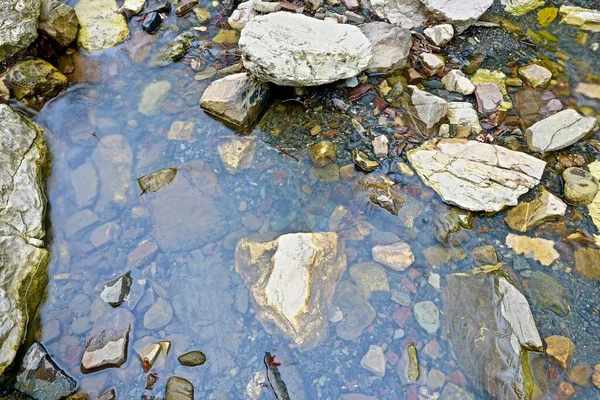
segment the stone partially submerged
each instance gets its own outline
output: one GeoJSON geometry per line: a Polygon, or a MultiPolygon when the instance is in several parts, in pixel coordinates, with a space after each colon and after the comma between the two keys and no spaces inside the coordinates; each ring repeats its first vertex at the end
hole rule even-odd
{"type": "Polygon", "coordinates": [[[530,150],[543,153],[562,149],[571,145],[584,138],[593,131],[596,126],[596,118],[582,116],[576,111],[572,109],[567,109],[550,116],[536,123],[526,130],[525,134],[530,150]]]}
{"type": "Polygon", "coordinates": [[[329,319],[329,312],[336,286],[346,267],[346,260],[344,252],[344,244],[335,232],[324,233],[292,233],[283,235],[270,242],[263,242],[250,239],[239,240],[236,250],[236,269],[244,281],[258,307],[257,317],[268,332],[274,333],[278,330],[290,336],[296,344],[304,348],[313,348],[326,338],[329,319]]]}
{"type": "Polygon", "coordinates": [[[408,159],[425,184],[435,190],[445,202],[468,210],[494,212],[499,211],[508,206],[516,205],[519,197],[534,187],[540,182],[546,163],[527,154],[510,150],[499,146],[461,139],[444,139],[425,142],[422,146],[408,152],[408,159]]]}
{"type": "Polygon", "coordinates": [[[367,68],[372,58],[371,44],[358,27],[343,24],[337,24],[316,19],[299,14],[284,12],[277,12],[253,18],[242,31],[239,43],[244,65],[257,79],[285,86],[316,86],[355,76],[367,68]]]}
{"type": "Polygon", "coordinates": [[[262,110],[268,95],[269,86],[265,83],[258,81],[246,73],[237,73],[212,82],[204,92],[200,100],[200,106],[207,112],[235,125],[243,127],[248,125],[255,121],[262,110]]]}
{"type": "Polygon", "coordinates": [[[38,18],[40,14],[41,4],[41,0],[0,0],[0,8],[2,11],[0,15],[0,63],[18,52],[27,48],[37,37],[38,18]]]}
{"type": "Polygon", "coordinates": [[[45,235],[44,222],[46,207],[46,198],[42,187],[49,160],[43,130],[38,126],[18,114],[6,105],[0,104],[0,184],[0,254],[1,264],[0,285],[0,309],[2,313],[0,320],[0,374],[11,364],[23,339],[30,316],[34,315],[46,285],[49,254],[42,244],[45,235]]]}
{"type": "Polygon", "coordinates": [[[487,392],[491,398],[504,399],[514,399],[531,398],[534,384],[529,367],[528,358],[530,351],[543,351],[542,343],[527,300],[519,290],[511,283],[512,279],[510,271],[496,270],[496,267],[487,269],[449,275],[443,294],[444,310],[442,320],[444,332],[461,368],[465,371],[472,384],[480,390],[487,392]]]}

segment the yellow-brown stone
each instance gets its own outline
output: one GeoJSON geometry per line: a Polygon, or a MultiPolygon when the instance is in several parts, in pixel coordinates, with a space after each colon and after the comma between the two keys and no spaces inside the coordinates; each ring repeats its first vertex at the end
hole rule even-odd
{"type": "Polygon", "coordinates": [[[552,359],[558,363],[563,369],[567,369],[568,366],[571,360],[574,349],[574,345],[572,341],[568,338],[562,336],[555,335],[545,338],[544,340],[547,346],[546,350],[546,354],[552,359]]]}

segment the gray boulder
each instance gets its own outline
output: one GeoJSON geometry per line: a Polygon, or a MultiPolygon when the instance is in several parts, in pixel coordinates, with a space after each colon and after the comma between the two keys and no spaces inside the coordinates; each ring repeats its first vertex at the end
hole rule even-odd
{"type": "Polygon", "coordinates": [[[277,12],[253,18],[242,31],[239,43],[244,65],[257,79],[285,86],[316,86],[355,76],[367,68],[372,58],[372,51],[369,41],[358,27],[324,21],[298,14],[285,12],[277,12]]]}
{"type": "Polygon", "coordinates": [[[2,11],[0,15],[0,62],[27,48],[37,37],[38,18],[40,14],[41,0],[0,0],[0,8],[2,11]]]}
{"type": "Polygon", "coordinates": [[[0,258],[2,262],[2,274],[0,274],[0,308],[2,315],[0,322],[0,374],[11,364],[23,339],[30,316],[34,315],[47,281],[47,267],[50,253],[42,247],[45,234],[44,221],[46,202],[42,187],[49,160],[43,131],[40,127],[13,111],[10,107],[0,104],[0,184],[0,258]]]}

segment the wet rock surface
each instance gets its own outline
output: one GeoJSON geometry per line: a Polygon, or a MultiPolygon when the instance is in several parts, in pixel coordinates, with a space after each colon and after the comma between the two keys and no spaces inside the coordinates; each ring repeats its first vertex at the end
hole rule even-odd
{"type": "Polygon", "coordinates": [[[3,122],[0,128],[0,199],[0,254],[2,254],[2,277],[0,281],[0,308],[4,312],[0,324],[0,374],[11,364],[22,341],[29,321],[28,315],[34,315],[46,285],[49,254],[43,244],[45,233],[44,221],[46,209],[46,201],[43,184],[49,159],[43,129],[11,110],[7,105],[0,104],[0,118],[3,122]]]}
{"type": "Polygon", "coordinates": [[[44,347],[38,343],[34,343],[28,350],[22,361],[17,378],[17,388],[22,392],[31,396],[36,399],[58,399],[66,397],[75,392],[77,384],[75,380],[68,375],[57,366],[51,358],[44,347]]]}
{"type": "Polygon", "coordinates": [[[78,30],[78,20],[75,10],[71,7],[57,0],[42,0],[38,29],[46,36],[51,38],[62,46],[68,46],[76,39],[78,30]]]}
{"type": "Polygon", "coordinates": [[[236,270],[243,278],[255,301],[260,308],[257,316],[267,331],[274,331],[269,325],[274,324],[278,329],[291,337],[297,344],[310,349],[325,339],[328,325],[327,315],[329,311],[337,283],[346,267],[346,259],[343,253],[344,244],[335,233],[299,233],[283,235],[271,242],[258,242],[246,239],[241,240],[236,247],[236,270]]]}
{"type": "Polygon", "coordinates": [[[354,76],[368,67],[372,57],[371,45],[362,32],[356,27],[340,24],[331,24],[301,15],[279,12],[253,18],[243,29],[239,43],[243,58],[244,65],[257,79],[285,86],[315,86],[354,76]]]}
{"type": "Polygon", "coordinates": [[[442,321],[444,331],[448,338],[461,366],[471,378],[473,384],[493,397],[500,397],[508,399],[518,399],[521,393],[527,393],[531,385],[528,365],[521,362],[521,357],[530,350],[538,351],[542,350],[542,343],[526,299],[504,276],[490,273],[480,274],[454,274],[447,277],[447,285],[443,290],[444,310],[442,321]],[[490,375],[499,379],[489,380],[490,375]]]}
{"type": "Polygon", "coordinates": [[[567,109],[544,119],[531,126],[526,132],[527,140],[529,148],[533,151],[542,152],[547,152],[559,150],[567,147],[587,136],[596,126],[596,122],[595,118],[581,116],[577,111],[571,109],[567,109]]]}
{"type": "Polygon", "coordinates": [[[117,45],[123,42],[128,36],[130,32],[125,19],[123,15],[115,12],[117,6],[115,0],[84,0],[78,2],[75,8],[76,13],[80,24],[80,28],[77,37],[77,43],[87,51],[92,52],[109,48],[117,45]]]}

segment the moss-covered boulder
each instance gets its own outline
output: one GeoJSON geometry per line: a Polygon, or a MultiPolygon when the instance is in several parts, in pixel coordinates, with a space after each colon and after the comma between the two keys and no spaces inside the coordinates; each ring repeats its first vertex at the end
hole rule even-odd
{"type": "Polygon", "coordinates": [[[5,77],[5,83],[10,90],[13,97],[21,101],[26,105],[37,110],[41,109],[45,102],[57,95],[68,87],[68,79],[57,69],[49,63],[40,59],[30,59],[15,64],[9,71],[5,77]]]}
{"type": "Polygon", "coordinates": [[[49,167],[49,158],[42,128],[16,113],[9,106],[0,104],[0,184],[0,258],[1,262],[0,285],[0,308],[2,315],[0,322],[0,374],[11,364],[26,332],[27,323],[31,320],[42,297],[47,280],[47,269],[49,254],[43,245],[45,231],[43,223],[45,215],[46,203],[43,187],[45,174],[49,167]]]}
{"type": "Polygon", "coordinates": [[[78,30],[78,19],[75,10],[71,7],[57,0],[42,0],[42,4],[38,28],[40,32],[54,40],[62,46],[68,46],[76,39],[78,30]]]}
{"type": "Polygon", "coordinates": [[[0,62],[27,48],[37,37],[38,18],[40,14],[41,0],[0,0],[0,36],[0,62]]]}
{"type": "Polygon", "coordinates": [[[125,41],[130,33],[125,17],[121,14],[115,12],[118,8],[115,0],[81,0],[76,4],[75,9],[80,25],[77,41],[78,45],[82,47],[89,52],[92,52],[113,47],[125,41]]]}

